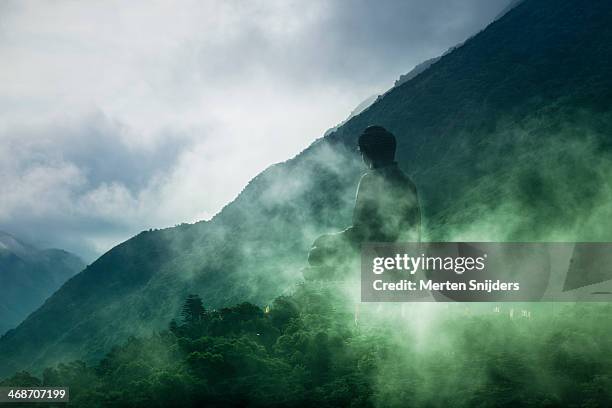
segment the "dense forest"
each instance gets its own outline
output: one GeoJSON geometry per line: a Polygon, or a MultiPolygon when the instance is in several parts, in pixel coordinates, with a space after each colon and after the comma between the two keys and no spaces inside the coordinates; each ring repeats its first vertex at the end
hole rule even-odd
{"type": "Polygon", "coordinates": [[[141,233],[109,251],[64,285],[21,324],[0,337],[0,376],[4,385],[70,386],[70,406],[229,406],[540,407],[612,407],[612,303],[463,304],[361,304],[340,284],[301,281],[309,247],[317,235],[348,227],[359,175],[364,171],[355,148],[358,135],[370,124],[380,124],[398,136],[398,164],[416,181],[423,210],[426,241],[569,242],[611,242],[612,222],[612,140],[612,70],[612,7],[605,0],[527,0],[420,74],[383,95],[371,106],[287,162],[271,166],[252,180],[240,195],[211,220],[141,233]]]}
{"type": "Polygon", "coordinates": [[[312,283],[299,284],[292,295],[279,297],[270,305],[263,308],[247,303],[217,310],[206,309],[198,295],[190,295],[185,301],[179,317],[170,322],[168,329],[147,337],[133,337],[113,349],[97,364],[89,365],[79,360],[45,369],[39,377],[23,371],[3,381],[2,385],[70,387],[70,406],[254,406],[345,406],[358,407],[381,406],[471,406],[490,407],[541,406],[598,407],[612,405],[612,340],[606,320],[612,311],[612,305],[592,303],[580,305],[546,304],[531,305],[530,314],[518,313],[517,305],[403,304],[361,304],[358,309],[337,285],[312,283]]]}
{"type": "Polygon", "coordinates": [[[612,186],[609,179],[612,172],[612,80],[610,62],[612,58],[612,10],[608,0],[527,0],[444,56],[422,73],[385,93],[374,104],[291,159],[268,168],[253,179],[238,196],[211,220],[143,232],[110,250],[70,280],[18,326],[0,337],[0,377],[26,368],[38,371],[57,362],[78,359],[97,361],[131,336],[142,338],[166,328],[188,293],[199,293],[209,308],[220,309],[244,302],[265,305],[300,281],[310,245],[317,236],[350,226],[357,182],[364,171],[356,150],[356,139],[369,124],[382,125],[398,137],[397,162],[416,184],[422,206],[426,241],[554,242],[608,242],[612,240],[612,186]]]}

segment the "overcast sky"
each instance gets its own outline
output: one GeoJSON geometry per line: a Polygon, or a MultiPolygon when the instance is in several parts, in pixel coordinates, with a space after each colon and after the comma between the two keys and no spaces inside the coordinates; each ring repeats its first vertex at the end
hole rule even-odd
{"type": "Polygon", "coordinates": [[[1,1],[0,7],[0,229],[44,247],[58,247],[73,251],[88,261],[139,231],[209,218],[237,194],[250,179],[270,164],[290,158],[347,116],[364,98],[386,91],[399,76],[427,58],[434,57],[484,28],[508,4],[510,0],[405,0],[389,1],[329,0],[275,1],[26,1],[1,1]]]}

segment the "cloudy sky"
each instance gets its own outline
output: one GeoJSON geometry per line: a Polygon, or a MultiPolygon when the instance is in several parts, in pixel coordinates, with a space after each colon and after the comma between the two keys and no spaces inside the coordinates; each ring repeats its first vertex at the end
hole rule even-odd
{"type": "Polygon", "coordinates": [[[508,4],[510,0],[413,0],[379,1],[346,0],[184,1],[4,1],[0,5],[0,229],[44,247],[59,247],[73,251],[88,261],[141,230],[210,218],[254,176],[269,165],[295,155],[330,128],[344,119],[361,100],[390,88],[396,78],[424,60],[436,56],[485,27],[508,4]]]}

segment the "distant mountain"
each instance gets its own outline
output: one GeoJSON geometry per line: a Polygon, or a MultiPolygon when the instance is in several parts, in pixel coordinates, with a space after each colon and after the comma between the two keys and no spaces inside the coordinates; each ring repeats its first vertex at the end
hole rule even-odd
{"type": "MultiPolygon", "coordinates": [[[[395,87],[399,86],[415,77],[426,70],[443,56],[460,46],[460,44],[449,49],[440,56],[428,59],[418,64],[411,70],[407,73],[402,75],[395,81],[394,86],[395,87]]],[[[323,136],[327,136],[337,130],[352,118],[360,114],[368,108],[379,99],[382,95],[372,95],[365,99],[356,106],[350,113],[346,119],[334,127],[327,130],[323,136]]]]}
{"type": "MultiPolygon", "coordinates": [[[[450,52],[460,45],[448,49],[445,53],[440,56],[428,59],[423,62],[418,64],[406,74],[402,74],[394,83],[394,88],[412,79],[427,69],[436,62],[444,55],[450,52]]],[[[324,134],[325,137],[334,132],[351,119],[360,114],[368,108],[379,99],[382,95],[372,95],[365,99],[356,106],[350,113],[347,118],[337,125],[327,130],[324,134]]]]}
{"type": "Polygon", "coordinates": [[[20,241],[7,233],[0,231],[0,334],[16,326],[32,312],[42,305],[45,300],[72,276],[82,270],[85,266],[81,259],[65,251],[57,249],[47,249],[41,250],[20,241]]]}
{"type": "Polygon", "coordinates": [[[209,308],[249,301],[264,304],[299,281],[310,243],[319,233],[337,230],[349,224],[357,180],[363,171],[355,147],[358,136],[367,125],[381,124],[398,136],[398,163],[415,179],[423,207],[426,237],[432,240],[460,239],[522,241],[553,240],[610,240],[612,236],[611,186],[612,162],[612,12],[608,0],[526,0],[424,71],[381,96],[371,106],[287,162],[269,167],[246,186],[239,196],[210,221],[142,233],[110,250],[60,288],[46,303],[15,329],[0,339],[0,375],[19,369],[36,369],[66,358],[96,359],[128,335],[148,333],[165,327],[188,292],[200,294],[209,308]]]}
{"type": "Polygon", "coordinates": [[[394,86],[396,87],[402,85],[402,84],[411,80],[421,73],[428,69],[432,65],[438,61],[439,61],[442,56],[452,51],[456,47],[453,47],[446,52],[441,56],[437,57],[431,58],[415,66],[412,70],[405,74],[401,75],[399,79],[395,81],[394,86]]]}
{"type": "Polygon", "coordinates": [[[511,0],[511,2],[496,16],[494,20],[496,20],[502,17],[525,0],[511,0]]]}
{"type": "MultiPolygon", "coordinates": [[[[426,70],[438,61],[444,56],[463,45],[463,43],[460,43],[446,50],[442,55],[428,59],[416,65],[412,70],[405,74],[401,75],[399,79],[395,81],[394,87],[402,85],[402,84],[411,80],[426,70]]],[[[512,0],[494,19],[494,21],[502,17],[525,0],[512,0]]]]}
{"type": "Polygon", "coordinates": [[[325,132],[324,137],[334,132],[343,125],[349,120],[355,116],[361,113],[370,106],[378,99],[379,95],[372,95],[358,104],[350,113],[348,117],[339,124],[334,127],[329,129],[325,132]]]}

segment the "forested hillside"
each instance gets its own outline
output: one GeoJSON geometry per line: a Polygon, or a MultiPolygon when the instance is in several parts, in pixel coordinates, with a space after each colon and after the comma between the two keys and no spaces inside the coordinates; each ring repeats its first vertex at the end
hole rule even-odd
{"type": "Polygon", "coordinates": [[[603,407],[612,404],[610,368],[612,364],[612,341],[608,327],[600,325],[612,312],[610,304],[591,304],[587,306],[532,305],[529,317],[520,316],[516,304],[473,315],[465,305],[430,305],[427,311],[414,305],[399,308],[395,305],[363,305],[356,316],[352,303],[336,287],[305,284],[298,287],[293,295],[280,297],[264,309],[248,303],[216,310],[204,309],[198,296],[187,297],[179,321],[171,321],[167,330],[142,338],[133,337],[110,351],[100,362],[93,364],[75,361],[48,368],[38,377],[24,371],[2,381],[0,385],[70,387],[70,406],[137,406],[156,407],[177,406],[240,407],[313,406],[324,407],[420,407],[425,406],[480,407],[603,407]]]}
{"type": "Polygon", "coordinates": [[[366,126],[377,123],[391,130],[399,139],[398,162],[411,175],[420,191],[428,239],[517,240],[610,240],[610,168],[612,85],[612,9],[606,0],[527,0],[414,78],[391,90],[360,114],[289,161],[272,166],[252,180],[241,194],[210,221],[143,233],[115,247],[67,283],[21,325],[0,339],[1,376],[23,369],[38,370],[59,360],[78,359],[94,361],[131,335],[147,335],[166,326],[180,308],[182,299],[189,293],[200,293],[207,308],[218,308],[247,301],[263,305],[299,281],[310,243],[318,234],[342,228],[349,223],[355,189],[361,169],[355,146],[357,137],[366,126]]]}

